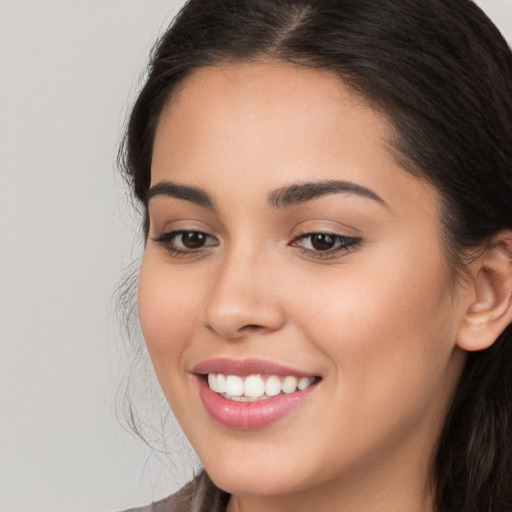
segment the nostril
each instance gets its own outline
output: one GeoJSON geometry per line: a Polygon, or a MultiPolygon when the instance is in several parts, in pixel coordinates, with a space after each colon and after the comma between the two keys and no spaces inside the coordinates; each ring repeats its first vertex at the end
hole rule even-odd
{"type": "Polygon", "coordinates": [[[267,328],[263,325],[255,324],[246,324],[239,327],[235,326],[218,325],[207,324],[206,326],[208,330],[218,333],[227,338],[231,338],[235,339],[245,335],[253,333],[256,334],[264,332],[267,328]]]}

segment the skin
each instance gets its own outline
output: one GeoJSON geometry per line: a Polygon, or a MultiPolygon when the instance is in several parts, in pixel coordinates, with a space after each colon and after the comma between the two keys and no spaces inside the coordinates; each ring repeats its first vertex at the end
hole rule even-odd
{"type": "Polygon", "coordinates": [[[158,380],[175,415],[213,481],[232,495],[229,511],[433,511],[429,480],[429,462],[466,356],[456,338],[474,291],[463,283],[451,284],[441,233],[438,192],[431,186],[400,168],[389,146],[394,133],[388,121],[331,73],[273,62],[206,67],[191,74],[165,107],[156,132],[150,185],[166,181],[204,190],[216,204],[214,210],[174,196],[156,195],[149,200],[150,231],[141,269],[138,300],[141,325],[158,380]],[[319,376],[321,381],[306,401],[278,421],[259,429],[235,430],[214,422],[201,403],[192,369],[201,361],[219,357],[238,359],[255,358],[275,362],[319,376]],[[269,205],[269,194],[290,184],[344,179],[374,192],[382,201],[352,193],[327,194],[302,203],[278,208],[269,205]],[[179,229],[209,234],[205,246],[177,256],[154,237],[179,229]],[[311,239],[298,236],[321,232],[361,239],[359,245],[327,255],[312,250],[311,239]]]}

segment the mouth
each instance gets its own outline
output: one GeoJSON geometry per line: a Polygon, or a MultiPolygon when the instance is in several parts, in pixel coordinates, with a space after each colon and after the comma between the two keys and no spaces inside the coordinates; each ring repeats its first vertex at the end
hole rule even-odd
{"type": "Polygon", "coordinates": [[[268,399],[279,395],[292,393],[305,390],[319,380],[319,377],[298,377],[291,375],[284,376],[274,375],[265,375],[255,374],[247,376],[230,375],[221,373],[208,373],[205,377],[206,382],[210,389],[224,398],[232,401],[251,402],[268,399]]]}
{"type": "Polygon", "coordinates": [[[316,388],[321,380],[320,376],[296,370],[272,363],[254,360],[238,361],[223,359],[205,361],[193,369],[197,379],[200,397],[207,412],[217,422],[228,427],[240,429],[258,428],[275,422],[303,403],[316,388]]]}

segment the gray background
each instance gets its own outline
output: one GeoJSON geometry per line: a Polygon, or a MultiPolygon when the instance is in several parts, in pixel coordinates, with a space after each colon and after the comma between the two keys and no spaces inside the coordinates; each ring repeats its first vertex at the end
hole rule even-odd
{"type": "MultiPolygon", "coordinates": [[[[129,363],[112,308],[112,295],[123,274],[123,269],[141,254],[136,216],[130,211],[123,186],[115,170],[115,157],[127,108],[140,83],[140,74],[156,35],[165,27],[182,0],[0,0],[0,457],[0,512],[82,511],[107,512],[144,504],[173,491],[190,476],[190,468],[181,469],[187,451],[170,430],[169,442],[175,466],[152,455],[148,448],[121,427],[115,415],[116,394],[129,363]]],[[[479,2],[512,42],[512,0],[483,0],[479,2]]],[[[159,395],[150,391],[153,384],[151,372],[137,373],[139,400],[158,410],[159,395]]]]}

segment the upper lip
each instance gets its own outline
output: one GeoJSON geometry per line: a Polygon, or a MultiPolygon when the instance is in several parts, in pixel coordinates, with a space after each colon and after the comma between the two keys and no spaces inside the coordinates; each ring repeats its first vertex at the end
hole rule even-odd
{"type": "Polygon", "coordinates": [[[216,358],[203,361],[196,365],[193,369],[193,373],[205,375],[209,373],[244,376],[259,374],[270,375],[304,377],[315,377],[315,374],[288,367],[278,363],[257,359],[251,359],[237,360],[226,358],[216,358]]]}

